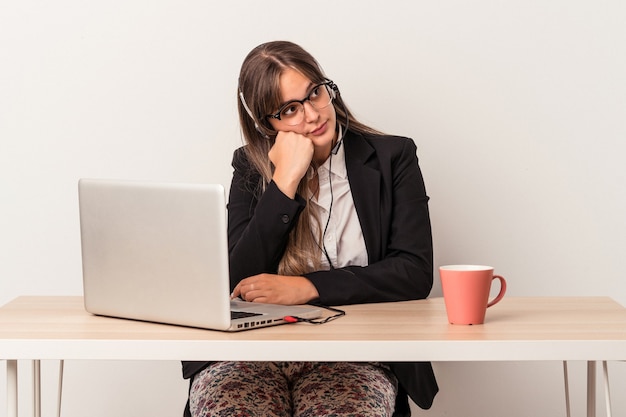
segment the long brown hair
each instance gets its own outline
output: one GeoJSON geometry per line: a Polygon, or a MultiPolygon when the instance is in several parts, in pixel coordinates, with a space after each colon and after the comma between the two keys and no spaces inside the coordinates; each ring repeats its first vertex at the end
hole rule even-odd
{"type": "MultiPolygon", "coordinates": [[[[279,83],[280,75],[289,67],[299,72],[313,83],[320,83],[327,80],[321,67],[314,57],[298,45],[287,41],[274,41],[259,45],[248,54],[242,65],[239,77],[238,93],[238,108],[240,124],[246,145],[245,150],[248,158],[260,174],[262,183],[253,190],[259,198],[273,176],[273,167],[268,156],[277,134],[265,116],[278,108],[281,102],[279,83]]],[[[285,252],[279,264],[278,273],[284,275],[299,275],[319,269],[321,261],[321,233],[314,237],[312,220],[316,222],[319,230],[319,219],[313,215],[308,203],[300,216],[297,224],[291,232],[285,252]]],[[[378,134],[379,132],[357,121],[347,108],[339,93],[333,101],[338,123],[344,126],[348,125],[351,131],[378,134]]],[[[298,193],[303,196],[308,196],[309,179],[305,176],[299,184],[298,193]]]]}

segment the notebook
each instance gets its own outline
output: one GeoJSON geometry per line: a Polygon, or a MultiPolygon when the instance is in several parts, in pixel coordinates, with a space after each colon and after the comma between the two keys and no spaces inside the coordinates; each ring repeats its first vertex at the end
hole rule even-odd
{"type": "Polygon", "coordinates": [[[84,297],[85,309],[92,314],[226,331],[239,331],[286,323],[285,317],[293,316],[308,319],[320,317],[323,309],[313,306],[286,306],[230,300],[225,189],[220,184],[193,184],[94,179],[80,179],[78,184],[84,297]]]}

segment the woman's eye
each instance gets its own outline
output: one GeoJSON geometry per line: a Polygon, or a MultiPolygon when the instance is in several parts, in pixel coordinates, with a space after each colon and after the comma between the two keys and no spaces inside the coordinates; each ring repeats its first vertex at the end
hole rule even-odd
{"type": "Polygon", "coordinates": [[[309,95],[310,99],[314,99],[318,97],[320,93],[320,90],[321,86],[318,86],[314,88],[309,95]]]}
{"type": "Polygon", "coordinates": [[[288,106],[282,110],[281,115],[283,117],[290,117],[296,114],[298,110],[298,106],[297,104],[288,105],[288,106]]]}

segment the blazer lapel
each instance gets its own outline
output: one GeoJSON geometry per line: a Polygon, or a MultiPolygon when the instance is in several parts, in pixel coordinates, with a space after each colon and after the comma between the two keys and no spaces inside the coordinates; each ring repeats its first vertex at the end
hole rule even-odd
{"type": "Polygon", "coordinates": [[[381,249],[380,198],[381,175],[376,165],[378,161],[374,158],[375,150],[362,136],[349,131],[344,139],[346,167],[355,207],[361,226],[368,254],[369,262],[374,262],[382,257],[381,249]]]}

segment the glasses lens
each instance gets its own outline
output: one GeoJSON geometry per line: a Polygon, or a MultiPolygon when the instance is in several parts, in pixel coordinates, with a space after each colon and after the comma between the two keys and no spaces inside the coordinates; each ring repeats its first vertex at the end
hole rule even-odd
{"type": "MultiPolygon", "coordinates": [[[[284,122],[288,125],[299,125],[304,119],[305,111],[304,104],[298,101],[293,101],[295,102],[287,103],[280,111],[280,120],[284,122]]],[[[325,84],[319,84],[313,88],[307,97],[303,100],[304,102],[309,101],[315,109],[320,110],[327,107],[332,101],[332,97],[329,86],[325,84]]]]}
{"type": "Polygon", "coordinates": [[[322,109],[328,106],[332,101],[332,97],[330,93],[330,87],[326,84],[320,84],[313,89],[309,95],[309,100],[313,106],[317,109],[322,109]]]}

